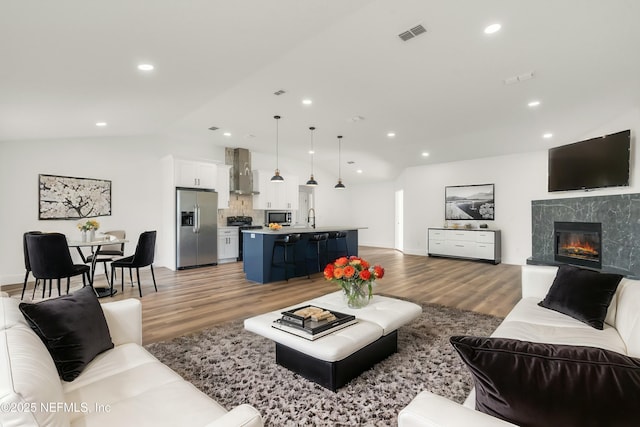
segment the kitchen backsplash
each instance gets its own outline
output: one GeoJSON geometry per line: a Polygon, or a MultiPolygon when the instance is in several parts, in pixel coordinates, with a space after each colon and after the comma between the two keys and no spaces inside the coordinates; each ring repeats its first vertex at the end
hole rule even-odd
{"type": "Polygon", "coordinates": [[[222,209],[218,211],[219,221],[219,226],[225,226],[227,222],[227,217],[232,216],[251,216],[253,219],[253,225],[263,225],[264,219],[264,210],[253,210],[253,196],[249,195],[242,195],[230,194],[229,209],[222,209]]]}

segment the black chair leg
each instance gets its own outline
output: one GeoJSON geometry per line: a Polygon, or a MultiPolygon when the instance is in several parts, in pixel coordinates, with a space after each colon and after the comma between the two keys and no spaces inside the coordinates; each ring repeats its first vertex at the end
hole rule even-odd
{"type": "Polygon", "coordinates": [[[66,294],[68,294],[70,289],[70,277],[67,277],[67,281],[66,294]]]}
{"type": "Polygon", "coordinates": [[[61,296],[61,280],[59,277],[57,280],[57,287],[59,296],[61,296]]]}
{"type": "Polygon", "coordinates": [[[24,294],[26,289],[29,273],[29,271],[26,271],[23,287],[21,297],[21,301],[24,298],[24,294]]]}
{"type": "Polygon", "coordinates": [[[121,289],[123,293],[124,291],[124,267],[122,267],[121,270],[121,289]]]}
{"type": "Polygon", "coordinates": [[[130,268],[129,267],[130,277],[131,287],[133,287],[134,286],[132,273],[132,269],[130,268]]]}
{"type": "Polygon", "coordinates": [[[115,268],[113,265],[111,268],[111,281],[109,282],[110,284],[110,293],[112,297],[113,295],[113,290],[115,278],[114,274],[115,270],[115,268]]]}
{"type": "Polygon", "coordinates": [[[39,284],[39,279],[36,278],[36,280],[34,286],[32,297],[32,300],[35,299],[35,294],[37,287],[39,284]]]}
{"type": "Polygon", "coordinates": [[[141,285],[140,283],[139,268],[136,268],[136,272],[138,284],[140,297],[142,297],[141,285]]]}
{"type": "Polygon", "coordinates": [[[108,273],[106,261],[103,262],[104,268],[104,270],[105,276],[108,282],[109,282],[109,278],[108,273]]]}
{"type": "Polygon", "coordinates": [[[157,293],[157,288],[154,272],[153,265],[150,265],[151,272],[154,285],[155,290],[157,293]]]}

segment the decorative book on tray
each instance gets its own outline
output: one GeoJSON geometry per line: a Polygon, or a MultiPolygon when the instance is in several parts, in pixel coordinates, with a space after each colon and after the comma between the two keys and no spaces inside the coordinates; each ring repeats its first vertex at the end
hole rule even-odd
{"type": "Polygon", "coordinates": [[[357,322],[355,316],[328,310],[318,307],[309,305],[282,312],[282,318],[274,320],[272,327],[291,333],[311,341],[353,324],[357,322]]]}

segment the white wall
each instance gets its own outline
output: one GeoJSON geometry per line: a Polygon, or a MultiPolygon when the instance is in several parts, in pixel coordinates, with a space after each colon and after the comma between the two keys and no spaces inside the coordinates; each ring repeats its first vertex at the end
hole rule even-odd
{"type": "Polygon", "coordinates": [[[349,211],[351,224],[367,228],[358,232],[359,245],[392,248],[394,247],[395,230],[394,226],[395,220],[395,186],[393,182],[364,185],[358,185],[347,187],[350,192],[350,207],[349,211]]]}
{"type": "MultiPolygon", "coordinates": [[[[145,230],[158,230],[158,239],[162,242],[161,213],[161,177],[160,158],[168,154],[173,154],[182,157],[224,161],[224,151],[212,146],[205,141],[176,140],[172,138],[147,136],[127,138],[105,138],[14,142],[0,142],[0,225],[2,238],[0,242],[0,284],[22,283],[24,275],[24,265],[22,249],[22,234],[29,230],[55,231],[64,233],[71,237],[80,238],[76,220],[38,220],[38,174],[47,174],[112,180],[112,215],[96,218],[100,223],[100,230],[125,229],[130,242],[125,249],[128,254],[134,252],[138,235],[145,230]]],[[[72,251],[78,262],[80,258],[72,251]]]]}
{"type": "MultiPolygon", "coordinates": [[[[161,137],[151,136],[15,142],[0,142],[0,254],[0,284],[22,283],[24,272],[21,235],[27,230],[59,231],[71,236],[79,235],[76,225],[78,221],[38,221],[38,173],[112,180],[112,216],[98,218],[102,230],[125,228],[131,241],[126,253],[133,253],[137,236],[144,230],[157,229],[162,243],[164,232],[162,221],[162,195],[163,183],[161,158],[169,154],[183,158],[224,161],[224,148],[211,145],[208,141],[174,135],[161,137]]],[[[394,190],[404,189],[404,247],[406,253],[426,255],[426,228],[444,225],[444,186],[495,183],[496,220],[489,226],[503,230],[503,263],[524,264],[531,253],[531,200],[640,192],[640,152],[634,145],[632,185],[626,188],[579,192],[548,193],[546,189],[547,171],[547,149],[529,153],[408,168],[393,182],[355,186],[345,179],[346,191],[334,190],[338,175],[332,165],[315,168],[315,176],[320,184],[315,190],[316,222],[318,226],[348,225],[369,227],[360,233],[360,244],[394,248],[394,190]]],[[[640,131],[640,109],[632,111],[585,134],[584,139],[631,128],[633,140],[640,131]]],[[[301,185],[308,179],[308,165],[282,157],[279,162],[283,171],[297,175],[301,185]]],[[[252,153],[253,169],[272,169],[275,164],[273,155],[252,153]]],[[[561,141],[557,145],[576,141],[561,141]]]]}
{"type": "Polygon", "coordinates": [[[530,256],[531,244],[531,200],[546,196],[546,168],[547,154],[545,150],[537,152],[410,168],[404,171],[402,183],[405,203],[404,212],[404,247],[406,253],[426,255],[426,232],[428,227],[440,227],[444,225],[445,187],[453,185],[488,184],[495,183],[495,221],[487,221],[489,228],[502,229],[502,258],[505,263],[521,264],[530,256]]]}
{"type": "MultiPolygon", "coordinates": [[[[404,241],[405,253],[426,255],[426,228],[431,227],[440,227],[444,225],[444,187],[452,185],[484,184],[495,183],[495,221],[488,221],[490,228],[502,229],[502,261],[511,264],[524,264],[531,255],[531,200],[592,196],[640,192],[640,151],[633,142],[640,131],[640,110],[636,109],[583,135],[580,140],[628,129],[632,129],[631,186],[627,187],[589,191],[579,191],[547,193],[547,149],[528,153],[408,168],[396,182],[396,189],[404,189],[404,241]]],[[[562,145],[578,141],[563,141],[554,145],[562,145]]],[[[393,241],[389,240],[386,245],[393,248],[393,241]]]]}
{"type": "MultiPolygon", "coordinates": [[[[224,162],[224,148],[214,146],[207,140],[191,138],[183,135],[151,136],[55,140],[18,142],[0,142],[0,229],[2,237],[0,241],[0,285],[22,283],[24,276],[24,265],[22,247],[22,233],[31,230],[55,231],[64,233],[71,238],[80,238],[76,220],[38,220],[38,174],[47,174],[112,180],[112,215],[96,218],[100,223],[100,230],[125,229],[130,242],[126,248],[127,255],[134,252],[138,234],[146,230],[158,230],[158,246],[172,240],[166,235],[173,232],[173,226],[167,226],[162,210],[166,187],[172,180],[163,175],[162,158],[168,155],[188,159],[224,162]]],[[[331,173],[316,167],[315,174],[321,185],[315,189],[316,221],[318,225],[351,225],[348,206],[350,189],[342,192],[332,189],[338,178],[331,173]]],[[[298,175],[300,184],[304,184],[308,178],[308,165],[284,157],[280,161],[282,171],[298,175]]],[[[275,164],[275,156],[253,153],[253,169],[272,169],[275,164]]],[[[156,266],[166,265],[165,250],[156,250],[156,266]]],[[[72,251],[75,261],[81,262],[76,253],[72,251]]]]}

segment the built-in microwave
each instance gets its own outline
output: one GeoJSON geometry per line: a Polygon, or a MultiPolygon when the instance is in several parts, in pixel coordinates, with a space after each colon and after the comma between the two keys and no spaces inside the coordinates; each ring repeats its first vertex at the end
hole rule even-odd
{"type": "Polygon", "coordinates": [[[291,211],[265,211],[265,224],[267,225],[273,223],[277,223],[286,226],[291,225],[292,215],[291,211]]]}

